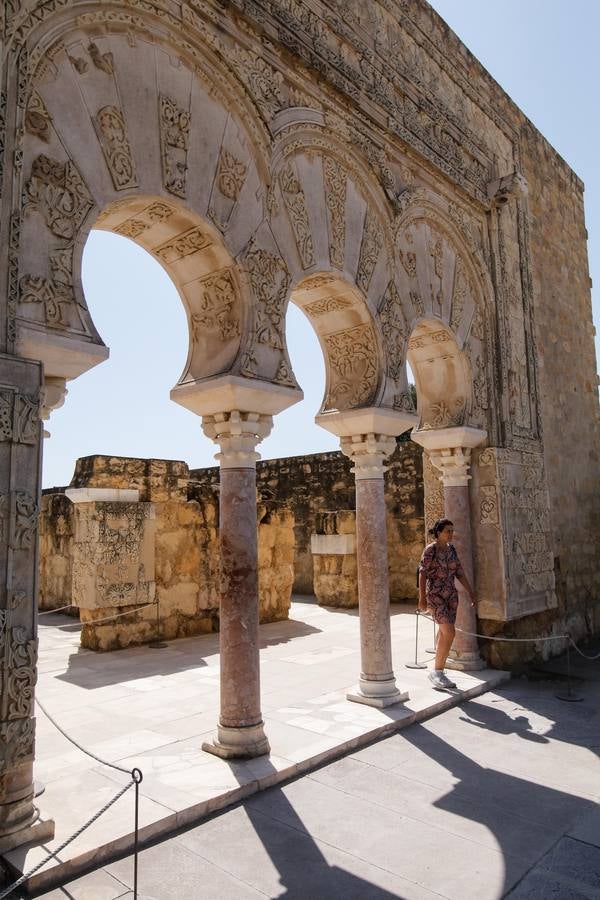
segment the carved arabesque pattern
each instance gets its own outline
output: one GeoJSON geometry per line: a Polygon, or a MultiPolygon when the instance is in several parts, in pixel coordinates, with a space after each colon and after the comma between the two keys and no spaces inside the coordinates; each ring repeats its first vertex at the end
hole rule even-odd
{"type": "Polygon", "coordinates": [[[32,208],[39,211],[51,232],[59,238],[72,240],[94,204],[93,199],[81,175],[72,161],[59,162],[41,154],[33,162],[31,176],[25,188],[26,210],[32,208]]]}
{"type": "Polygon", "coordinates": [[[107,166],[116,190],[122,190],[135,187],[138,185],[133,157],[127,133],[125,121],[122,111],[117,106],[105,106],[98,111],[94,119],[95,128],[107,166]]]}
{"type": "Polygon", "coordinates": [[[329,238],[329,249],[331,263],[339,269],[344,269],[345,244],[347,173],[333,157],[325,156],[323,161],[325,192],[325,199],[328,215],[330,233],[329,238]]]}
{"type": "Polygon", "coordinates": [[[298,177],[291,162],[287,162],[279,174],[279,181],[285,206],[289,217],[303,268],[309,268],[314,262],[314,256],[313,243],[305,196],[298,177]]]}
{"type": "Polygon", "coordinates": [[[191,119],[189,111],[180,108],[172,98],[163,95],[159,96],[159,117],[161,153],[164,186],[171,193],[185,199],[186,193],[187,157],[191,119]]]}
{"type": "Polygon", "coordinates": [[[324,341],[329,369],[329,385],[325,408],[345,409],[368,404],[373,400],[377,388],[379,375],[377,346],[374,332],[370,324],[364,324],[325,336],[324,341]]]}

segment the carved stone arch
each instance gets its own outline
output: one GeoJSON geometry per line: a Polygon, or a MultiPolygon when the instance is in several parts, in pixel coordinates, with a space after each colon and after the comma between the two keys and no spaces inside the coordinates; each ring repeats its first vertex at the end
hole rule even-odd
{"type": "Polygon", "coordinates": [[[318,338],[324,357],[326,373],[326,387],[320,413],[379,406],[385,378],[384,355],[379,325],[364,296],[355,283],[344,280],[334,269],[305,277],[293,285],[290,298],[308,318],[318,338]]]}
{"type": "MultiPolygon", "coordinates": [[[[146,41],[151,23],[136,15],[120,12],[107,24],[105,10],[74,17],[73,9],[52,31],[49,20],[35,47],[46,50],[37,61],[38,81],[32,81],[23,115],[24,128],[13,195],[15,204],[9,261],[13,268],[11,305],[18,353],[52,364],[54,377],[73,378],[108,355],[89,317],[78,274],[84,244],[90,229],[99,223],[139,242],[152,253],[172,241],[191,240],[196,228],[215,235],[211,245],[223,247],[210,266],[199,260],[204,248],[192,248],[198,271],[192,280],[229,269],[264,217],[266,158],[255,153],[256,141],[235,109],[235,95],[247,110],[248,102],[236,78],[216,76],[206,47],[191,66],[183,51],[174,67],[169,44],[146,41]],[[136,26],[135,37],[118,29],[123,15],[136,26]],[[86,30],[100,21],[107,26],[102,32],[86,30]],[[134,69],[140,84],[131,73],[130,54],[137,54],[134,69]],[[64,373],[53,369],[64,364],[64,373]]],[[[201,367],[192,328],[190,370],[183,377],[206,377],[234,366],[247,312],[237,311],[234,331],[216,353],[211,341],[211,359],[201,367]]],[[[202,310],[193,308],[189,324],[198,330],[202,310]]],[[[235,284],[236,296],[244,291],[243,278],[235,284]]],[[[186,297],[178,273],[173,279],[186,297]]]]}
{"type": "Polygon", "coordinates": [[[410,358],[418,348],[436,341],[427,335],[438,335],[440,344],[452,348],[448,370],[444,375],[439,348],[431,352],[431,365],[437,366],[436,380],[441,384],[446,377],[463,387],[450,390],[447,403],[435,387],[436,398],[430,402],[440,405],[440,415],[420,409],[423,424],[444,419],[485,428],[491,434],[495,428],[493,374],[495,370],[494,347],[493,287],[483,254],[474,237],[475,225],[461,208],[425,189],[418,189],[411,193],[397,220],[396,235],[397,267],[396,285],[411,338],[408,345],[408,355],[415,377],[419,380],[410,358]]]}
{"type": "Polygon", "coordinates": [[[320,271],[336,270],[347,281],[355,282],[374,312],[394,270],[393,219],[390,205],[374,173],[361,157],[327,128],[319,110],[287,110],[274,120],[275,136],[271,168],[273,173],[269,207],[272,228],[281,244],[281,250],[295,279],[320,271]]]}

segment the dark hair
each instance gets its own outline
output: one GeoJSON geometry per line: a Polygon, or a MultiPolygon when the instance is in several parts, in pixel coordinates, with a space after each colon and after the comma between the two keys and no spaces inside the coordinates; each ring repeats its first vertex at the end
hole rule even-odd
{"type": "Polygon", "coordinates": [[[447,518],[443,518],[436,521],[433,526],[429,530],[429,534],[437,539],[440,532],[444,530],[448,525],[453,526],[453,522],[447,518]]]}

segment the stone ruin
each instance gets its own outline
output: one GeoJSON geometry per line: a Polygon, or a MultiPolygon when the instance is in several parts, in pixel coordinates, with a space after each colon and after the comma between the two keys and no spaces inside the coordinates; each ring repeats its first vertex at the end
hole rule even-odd
{"type": "MultiPolygon", "coordinates": [[[[162,639],[175,639],[219,630],[219,524],[218,469],[189,470],[185,462],[98,456],[78,459],[70,487],[43,491],[40,521],[40,610],[52,610],[70,604],[82,621],[81,646],[95,650],[111,650],[162,639]]],[[[313,595],[322,606],[358,607],[354,491],[349,461],[339,452],[260,462],[257,467],[257,517],[260,622],[287,619],[292,592],[313,595]]],[[[387,489],[390,596],[392,601],[416,599],[414,572],[423,546],[423,500],[420,447],[403,440],[390,459],[387,489]]]]}

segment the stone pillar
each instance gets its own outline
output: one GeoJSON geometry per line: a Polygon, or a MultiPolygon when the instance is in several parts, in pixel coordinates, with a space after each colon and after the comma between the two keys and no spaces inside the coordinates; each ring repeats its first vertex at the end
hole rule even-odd
{"type": "Polygon", "coordinates": [[[358,687],[347,695],[350,700],[378,707],[386,707],[408,699],[408,693],[398,691],[393,672],[390,623],[386,513],[384,489],[384,459],[396,448],[395,436],[402,433],[415,423],[415,417],[389,410],[370,409],[320,415],[316,420],[319,424],[340,436],[342,452],[353,460],[356,485],[356,533],[361,651],[361,670],[358,687]]]}
{"type": "Polygon", "coordinates": [[[54,822],[41,820],[34,805],[33,769],[35,740],[34,698],[37,660],[37,607],[36,603],[38,572],[37,552],[41,451],[40,397],[42,382],[41,364],[2,355],[0,359],[0,527],[0,717],[0,854],[25,843],[52,839],[54,832],[54,822]]]}
{"type": "Polygon", "coordinates": [[[172,399],[201,416],[203,431],[221,448],[216,457],[220,465],[220,544],[221,566],[220,595],[220,714],[217,733],[213,740],[203,744],[203,749],[225,758],[247,758],[268,754],[269,748],[261,716],[258,636],[259,616],[256,479],[257,444],[269,434],[272,427],[272,416],[302,399],[302,391],[232,375],[225,375],[203,382],[179,385],[170,392],[172,399]]]}
{"type": "Polygon", "coordinates": [[[269,753],[270,747],[264,732],[260,701],[258,567],[256,498],[256,461],[260,458],[255,449],[258,443],[271,432],[272,416],[232,411],[227,413],[202,418],[203,431],[221,447],[216,457],[220,466],[220,715],[217,734],[214,740],[203,745],[203,749],[225,758],[254,757],[269,753]]]}
{"type": "MultiPolygon", "coordinates": [[[[413,433],[413,439],[427,449],[433,466],[439,471],[444,493],[444,515],[454,523],[454,544],[466,575],[471,585],[475,587],[474,574],[469,491],[471,448],[483,443],[487,433],[476,428],[458,427],[413,433]]],[[[479,653],[478,639],[472,636],[477,630],[477,613],[463,587],[457,582],[459,601],[456,623],[457,631],[446,667],[465,671],[482,669],[486,666],[479,653]]]]}

